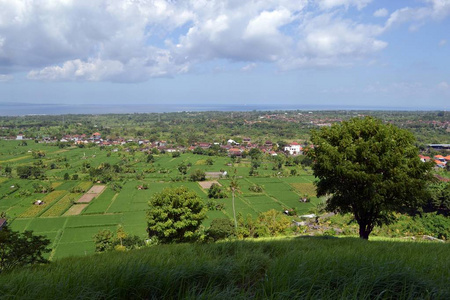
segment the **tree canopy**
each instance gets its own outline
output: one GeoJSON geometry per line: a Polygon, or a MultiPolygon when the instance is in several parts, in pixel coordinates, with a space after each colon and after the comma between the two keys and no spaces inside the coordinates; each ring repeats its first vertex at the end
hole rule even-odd
{"type": "Polygon", "coordinates": [[[166,188],[160,193],[155,194],[149,203],[150,208],[147,214],[148,218],[148,226],[147,230],[150,238],[157,238],[160,243],[172,243],[187,242],[195,240],[198,229],[202,221],[206,216],[206,209],[198,195],[195,192],[188,190],[185,186],[174,188],[166,188]]]}
{"type": "Polygon", "coordinates": [[[311,139],[315,147],[308,152],[308,156],[314,161],[312,168],[317,179],[316,184],[318,196],[329,195],[326,208],[330,211],[338,211],[344,213],[352,213],[359,226],[359,236],[367,240],[374,227],[390,223],[393,219],[393,212],[405,208],[417,207],[427,198],[426,186],[431,177],[431,164],[421,162],[418,156],[418,150],[414,145],[414,138],[411,133],[389,124],[383,124],[380,120],[370,117],[354,118],[344,122],[312,132],[311,139]]]}
{"type": "Polygon", "coordinates": [[[6,225],[0,229],[0,272],[10,270],[16,267],[48,262],[47,258],[44,258],[44,254],[52,251],[46,247],[51,243],[48,239],[43,236],[38,235],[34,235],[32,231],[25,231],[21,233],[12,230],[6,225]]]}

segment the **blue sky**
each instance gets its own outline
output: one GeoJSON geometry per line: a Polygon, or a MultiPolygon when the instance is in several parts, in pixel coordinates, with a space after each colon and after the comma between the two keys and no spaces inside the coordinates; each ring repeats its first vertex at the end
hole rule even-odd
{"type": "Polygon", "coordinates": [[[242,1],[194,0],[189,1],[139,0],[118,1],[88,0],[0,0],[0,103],[194,105],[296,106],[349,107],[384,107],[415,109],[450,109],[450,0],[277,0],[242,1]]]}

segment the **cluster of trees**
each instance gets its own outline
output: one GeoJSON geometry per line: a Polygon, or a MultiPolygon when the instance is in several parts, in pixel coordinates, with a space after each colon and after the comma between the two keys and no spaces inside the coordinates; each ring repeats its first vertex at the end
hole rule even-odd
{"type": "Polygon", "coordinates": [[[120,225],[115,233],[110,230],[104,230],[100,231],[95,235],[93,237],[95,245],[95,252],[103,252],[115,250],[123,251],[127,250],[138,249],[145,246],[145,241],[138,236],[126,233],[123,227],[120,225]]]}
{"type": "Polygon", "coordinates": [[[27,179],[31,178],[38,179],[45,179],[45,174],[42,168],[38,166],[18,166],[16,170],[17,172],[17,176],[22,179],[27,179]]]}

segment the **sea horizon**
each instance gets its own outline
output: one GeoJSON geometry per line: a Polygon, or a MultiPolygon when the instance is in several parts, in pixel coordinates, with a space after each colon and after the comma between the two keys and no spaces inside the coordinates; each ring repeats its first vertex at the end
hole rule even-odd
{"type": "Polygon", "coordinates": [[[407,111],[445,111],[445,109],[434,107],[402,107],[350,105],[310,105],[306,104],[296,105],[205,105],[198,104],[186,105],[181,104],[167,105],[135,104],[124,105],[116,104],[45,104],[23,103],[0,102],[0,116],[16,116],[39,115],[55,115],[88,114],[94,115],[105,114],[124,114],[147,113],[197,112],[216,111],[287,111],[291,110],[310,111],[407,111]]]}

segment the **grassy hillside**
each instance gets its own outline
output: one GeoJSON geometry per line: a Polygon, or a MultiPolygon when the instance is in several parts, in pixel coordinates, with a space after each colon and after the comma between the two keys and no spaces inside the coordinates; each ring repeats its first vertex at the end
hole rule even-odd
{"type": "Polygon", "coordinates": [[[20,270],[0,275],[0,299],[55,299],[82,299],[86,298],[99,299],[207,298],[224,299],[254,298],[259,299],[382,299],[390,298],[401,299],[450,299],[450,244],[382,241],[364,241],[353,238],[288,238],[272,240],[237,241],[203,245],[162,245],[125,253],[117,252],[91,256],[61,259],[49,265],[20,270]]]}

